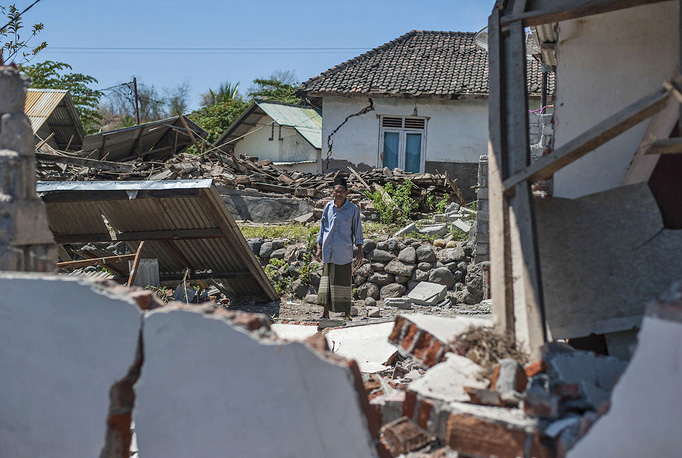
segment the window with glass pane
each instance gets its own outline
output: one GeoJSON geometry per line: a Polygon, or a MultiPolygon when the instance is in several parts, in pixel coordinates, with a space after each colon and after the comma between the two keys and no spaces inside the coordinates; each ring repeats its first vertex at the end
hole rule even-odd
{"type": "Polygon", "coordinates": [[[384,167],[391,169],[399,167],[399,158],[400,136],[399,132],[384,132],[384,140],[383,163],[384,167]]]}
{"type": "Polygon", "coordinates": [[[407,172],[418,173],[422,171],[423,155],[426,126],[426,118],[383,116],[381,121],[382,159],[381,167],[388,167],[389,169],[398,168],[407,172]]]}
{"type": "Polygon", "coordinates": [[[406,133],[405,152],[405,165],[404,170],[407,172],[419,173],[421,168],[422,134],[416,133],[406,133]]]}

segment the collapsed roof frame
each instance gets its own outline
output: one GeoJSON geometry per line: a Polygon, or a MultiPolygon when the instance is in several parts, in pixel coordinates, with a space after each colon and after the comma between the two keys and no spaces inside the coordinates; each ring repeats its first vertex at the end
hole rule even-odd
{"type": "Polygon", "coordinates": [[[225,206],[210,179],[200,180],[107,182],[38,182],[37,191],[45,203],[50,227],[58,244],[124,241],[134,254],[143,242],[142,257],[158,260],[161,280],[182,280],[187,269],[191,272],[189,279],[211,278],[222,282],[225,290],[233,296],[272,301],[280,299],[225,206]]]}
{"type": "Polygon", "coordinates": [[[662,88],[642,98],[531,164],[528,131],[528,101],[526,92],[525,45],[524,27],[534,26],[609,12],[666,0],[498,0],[489,19],[489,60],[490,76],[489,121],[489,195],[490,215],[491,287],[495,326],[502,332],[511,334],[528,345],[533,357],[538,357],[541,345],[548,341],[534,205],[531,186],[533,182],[551,177],[553,173],[572,163],[626,130],[664,110],[674,96],[682,103],[682,92],[677,85],[681,80],[665,82],[662,88]],[[520,313],[526,314],[522,321],[528,324],[522,336],[514,324],[520,313]]]}

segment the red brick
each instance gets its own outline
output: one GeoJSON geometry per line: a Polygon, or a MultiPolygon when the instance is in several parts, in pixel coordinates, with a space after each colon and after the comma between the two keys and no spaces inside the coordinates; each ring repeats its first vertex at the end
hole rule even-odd
{"type": "Polygon", "coordinates": [[[414,422],[407,418],[403,417],[384,426],[381,431],[382,435],[382,439],[390,448],[391,456],[398,456],[412,451],[419,450],[435,440],[435,437],[417,426],[414,422]]]}
{"type": "Polygon", "coordinates": [[[394,326],[388,338],[389,341],[395,344],[398,344],[402,330],[405,324],[407,324],[407,320],[401,316],[397,316],[394,323],[394,326]]]}
{"type": "Polygon", "coordinates": [[[367,420],[367,426],[370,433],[371,437],[375,439],[379,437],[380,423],[377,416],[375,414],[375,409],[370,406],[368,398],[365,389],[364,389],[362,376],[357,363],[355,360],[349,360],[344,363],[351,371],[353,375],[354,388],[358,395],[361,408],[367,420]]]}
{"type": "Polygon", "coordinates": [[[547,365],[543,359],[530,363],[525,366],[525,372],[527,377],[529,378],[547,370],[547,365]]]}
{"type": "Polygon", "coordinates": [[[434,339],[425,356],[422,362],[426,367],[431,367],[441,362],[443,358],[445,353],[450,348],[446,348],[446,351],[440,352],[444,348],[442,343],[438,340],[434,339]]]}
{"type": "MultiPolygon", "coordinates": [[[[451,414],[447,426],[445,441],[447,445],[456,451],[465,454],[477,456],[495,456],[501,458],[513,458],[525,455],[525,445],[527,433],[523,429],[518,429],[482,418],[461,414],[451,414]]],[[[552,451],[541,443],[538,433],[533,433],[531,456],[538,458],[552,457],[552,451]]]]}
{"type": "Polygon", "coordinates": [[[418,327],[414,324],[410,323],[406,333],[402,339],[399,344],[404,350],[408,350],[411,346],[419,331],[418,327]]]}
{"type": "Polygon", "coordinates": [[[430,346],[433,339],[431,335],[425,332],[423,332],[417,341],[413,351],[411,352],[416,359],[421,361],[424,356],[427,352],[430,346]]]}
{"type": "Polygon", "coordinates": [[[330,350],[328,344],[328,342],[324,334],[318,331],[318,332],[311,336],[310,336],[303,341],[309,347],[315,351],[322,354],[330,350]]]}
{"type": "Polygon", "coordinates": [[[428,430],[428,421],[430,417],[431,412],[433,408],[433,404],[425,399],[420,402],[419,410],[417,418],[417,423],[422,429],[428,430]]]}
{"type": "Polygon", "coordinates": [[[415,392],[407,391],[405,396],[405,400],[402,407],[402,415],[407,417],[411,419],[414,415],[416,407],[417,401],[417,395],[415,392]]]}
{"type": "Polygon", "coordinates": [[[260,316],[253,314],[249,314],[245,313],[236,316],[233,320],[234,324],[242,326],[250,330],[255,330],[259,329],[263,327],[269,328],[269,324],[263,320],[262,320],[260,316]]]}

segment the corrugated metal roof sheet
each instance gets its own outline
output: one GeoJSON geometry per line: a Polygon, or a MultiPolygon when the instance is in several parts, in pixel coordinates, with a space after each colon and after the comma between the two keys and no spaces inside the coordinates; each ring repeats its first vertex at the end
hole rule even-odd
{"type": "Polygon", "coordinates": [[[249,120],[255,125],[263,116],[269,116],[279,125],[292,127],[307,141],[316,149],[321,149],[322,141],[322,117],[320,111],[316,108],[307,106],[307,107],[276,102],[257,100],[220,136],[215,145],[222,145],[236,140],[251,130],[254,126],[242,124],[249,120]]]}
{"type": "MultiPolygon", "coordinates": [[[[82,149],[84,156],[99,159],[105,159],[111,161],[125,160],[140,156],[150,159],[162,160],[170,156],[174,147],[177,154],[192,144],[191,139],[186,133],[180,118],[176,116],[131,127],[90,135],[85,138],[82,149]],[[92,154],[96,149],[96,155],[92,154]],[[178,140],[176,144],[176,133],[178,140]]],[[[205,130],[190,120],[184,118],[195,137],[206,138],[208,134],[205,130]]]]}
{"type": "Polygon", "coordinates": [[[65,90],[45,89],[28,89],[26,95],[25,112],[31,123],[34,135],[46,124],[50,131],[54,133],[53,138],[59,148],[65,150],[68,144],[70,150],[81,149],[85,132],[69,92],[65,90]]]}
{"type": "Polygon", "coordinates": [[[46,205],[50,227],[58,243],[123,240],[132,252],[136,251],[141,240],[146,240],[141,255],[147,259],[158,259],[160,275],[167,278],[181,278],[187,267],[193,272],[208,272],[216,280],[222,282],[226,290],[237,297],[257,297],[277,301],[278,296],[212,184],[212,180],[179,180],[160,182],[141,181],[121,182],[39,182],[37,188],[46,205]],[[115,232],[112,240],[109,227],[115,232]]]}
{"type": "Polygon", "coordinates": [[[265,101],[257,101],[256,104],[269,116],[277,123],[284,126],[290,126],[297,130],[314,148],[321,149],[322,139],[321,131],[322,129],[322,118],[319,112],[315,108],[298,106],[265,101]]]}

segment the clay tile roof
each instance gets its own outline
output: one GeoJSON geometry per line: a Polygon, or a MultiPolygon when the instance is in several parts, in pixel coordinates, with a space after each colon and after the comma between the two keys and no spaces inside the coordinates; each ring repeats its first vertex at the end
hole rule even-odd
{"type": "MultiPolygon", "coordinates": [[[[488,94],[488,53],[476,45],[474,32],[412,31],[404,35],[334,67],[303,83],[300,92],[322,94],[390,94],[415,97],[433,95],[443,97],[470,94],[488,94]]],[[[529,93],[540,93],[541,83],[541,63],[528,61],[529,93]]],[[[550,93],[553,92],[553,75],[550,74],[550,93]]]]}

